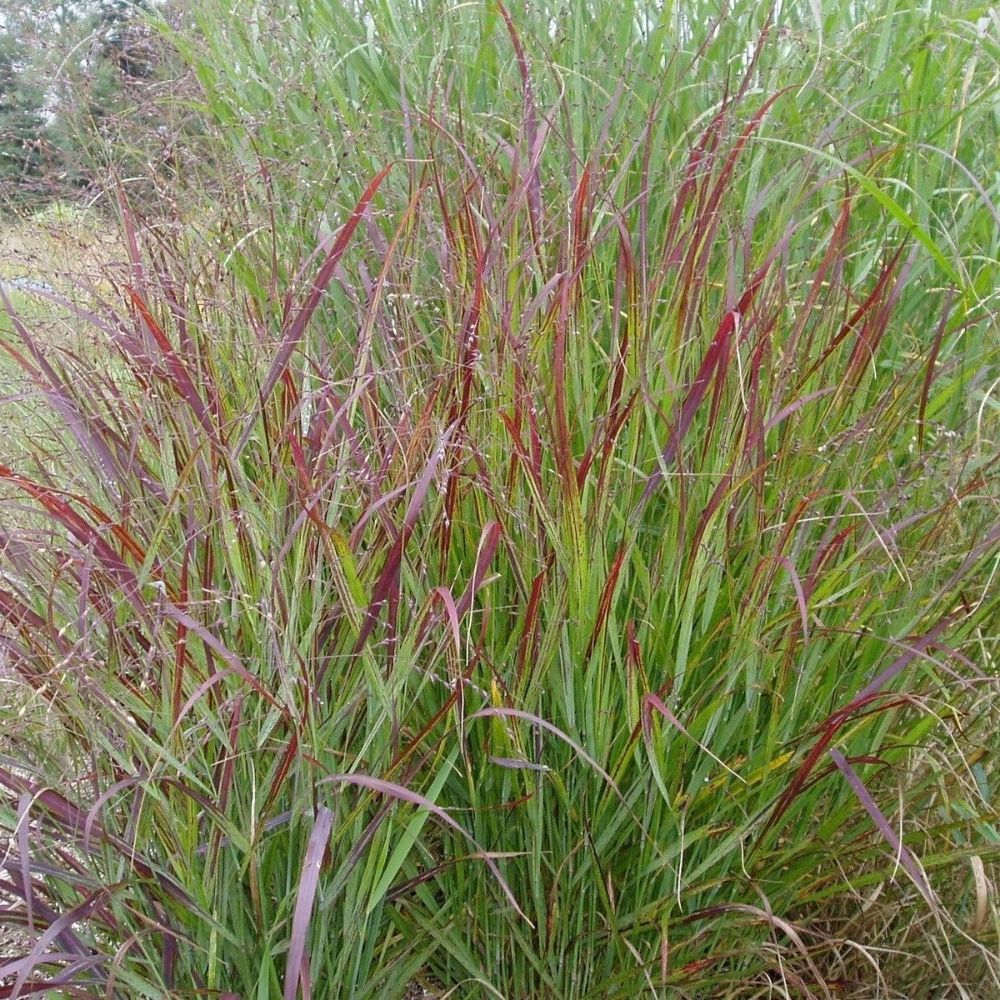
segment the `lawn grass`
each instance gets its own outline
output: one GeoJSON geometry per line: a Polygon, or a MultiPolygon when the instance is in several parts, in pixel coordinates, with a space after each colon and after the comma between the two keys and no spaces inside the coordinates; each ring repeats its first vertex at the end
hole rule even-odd
{"type": "Polygon", "coordinates": [[[47,520],[4,533],[3,638],[10,665],[47,705],[78,782],[27,732],[0,760],[0,822],[11,838],[0,882],[0,917],[34,942],[0,966],[9,994],[52,985],[78,996],[398,997],[416,979],[458,998],[987,997],[999,989],[996,780],[998,575],[997,110],[1000,26],[986,9],[900,3],[784,5],[776,15],[739,2],[722,17],[709,3],[466,4],[313,0],[236,17],[230,3],[200,4],[198,32],[175,40],[197,71],[233,183],[211,232],[146,230],[120,200],[127,268],[111,274],[89,321],[122,377],[38,349],[30,322],[11,318],[7,337],[75,446],[33,462],[3,458],[0,476],[47,520]]]}
{"type": "MultiPolygon", "coordinates": [[[[0,226],[0,280],[14,311],[31,328],[43,351],[65,351],[98,365],[101,352],[93,326],[74,315],[73,308],[85,308],[108,287],[106,278],[120,251],[120,245],[107,219],[95,208],[58,202],[26,216],[9,212],[0,226]]],[[[30,459],[32,449],[46,443],[58,448],[59,431],[52,432],[50,415],[36,386],[8,351],[0,351],[0,428],[7,437],[6,461],[30,459]]],[[[0,330],[8,344],[14,327],[5,308],[0,311],[0,330]]]]}

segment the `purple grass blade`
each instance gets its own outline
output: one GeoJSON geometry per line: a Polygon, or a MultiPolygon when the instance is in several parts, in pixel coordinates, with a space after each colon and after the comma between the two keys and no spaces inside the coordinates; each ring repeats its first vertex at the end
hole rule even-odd
{"type": "Polygon", "coordinates": [[[207,647],[217,653],[226,662],[230,671],[236,674],[273,707],[282,707],[274,696],[245,666],[240,659],[202,624],[168,600],[162,603],[162,609],[165,614],[197,636],[207,647]]]}
{"type": "Polygon", "coordinates": [[[146,288],[144,268],[142,262],[134,217],[119,177],[115,177],[115,192],[121,216],[132,272],[132,283],[145,294],[146,288]]]}
{"type": "Polygon", "coordinates": [[[937,902],[932,889],[923,872],[908,849],[902,842],[847,759],[836,749],[830,748],[829,753],[837,767],[842,773],[882,835],[892,848],[898,859],[930,907],[936,908],[937,902]]]}
{"type": "Polygon", "coordinates": [[[808,394],[781,409],[764,424],[763,432],[767,433],[803,407],[816,400],[825,397],[834,391],[834,387],[827,387],[808,394]]]}
{"type": "MultiPolygon", "coordinates": [[[[12,996],[17,996],[34,970],[44,962],[52,961],[54,956],[45,953],[48,946],[59,939],[77,923],[84,923],[95,909],[108,897],[112,896],[113,888],[100,888],[81,903],[62,914],[37,938],[30,952],[22,958],[10,961],[0,966],[0,979],[7,977],[15,977],[12,996]]],[[[76,954],[68,957],[77,958],[76,954]]]]}
{"type": "Polygon", "coordinates": [[[512,758],[491,756],[487,759],[491,763],[502,768],[516,770],[527,770],[535,772],[547,772],[551,770],[548,766],[519,758],[512,758]]]}
{"type": "Polygon", "coordinates": [[[739,775],[705,745],[692,736],[688,730],[655,692],[649,692],[643,698],[643,709],[642,722],[644,730],[648,733],[651,719],[650,709],[654,709],[662,716],[676,729],[697,746],[730,774],[744,781],[739,775]]]}
{"type": "MultiPolygon", "coordinates": [[[[447,826],[460,834],[474,845],[482,858],[500,885],[502,890],[517,913],[534,929],[534,925],[519,905],[510,887],[504,878],[492,856],[442,808],[424,796],[401,785],[365,775],[355,774],[341,774],[322,779],[320,783],[349,784],[364,788],[425,809],[447,826]]],[[[285,1000],[295,1000],[289,997],[286,990],[285,1000]]],[[[475,713],[470,720],[484,713],[475,713]]]]}
{"type": "Polygon", "coordinates": [[[729,348],[731,337],[736,327],[736,312],[728,312],[725,317],[706,353],[694,379],[688,388],[678,416],[670,432],[668,444],[660,455],[660,467],[650,476],[642,496],[641,505],[645,504],[664,478],[664,468],[670,468],[678,456],[683,439],[708,389],[711,379],[720,366],[729,348]]]}
{"type": "Polygon", "coordinates": [[[754,275],[740,299],[736,309],[726,312],[681,405],[680,412],[670,432],[669,442],[660,457],[659,467],[650,475],[640,501],[639,508],[644,506],[663,479],[665,469],[670,467],[678,458],[683,440],[706,394],[712,378],[720,378],[728,361],[733,338],[737,331],[741,317],[747,314],[765,278],[770,266],[769,260],[754,275]]]}
{"type": "Polygon", "coordinates": [[[902,643],[906,650],[903,654],[865,686],[857,695],[853,702],[862,702],[879,692],[907,666],[915,659],[924,653],[935,641],[952,623],[952,618],[943,618],[923,636],[911,643],[902,643]]]}
{"type": "Polygon", "coordinates": [[[955,292],[951,288],[946,296],[941,316],[926,361],[925,374],[921,389],[917,417],[918,447],[923,450],[925,444],[926,414],[930,391],[936,373],[937,361],[951,313],[955,292]]]}
{"type": "MultiPolygon", "coordinates": [[[[52,822],[77,840],[81,840],[87,817],[81,808],[53,789],[45,787],[10,770],[0,768],[0,785],[18,793],[25,792],[30,794],[34,803],[42,808],[52,822]]],[[[132,868],[142,877],[156,882],[163,891],[182,905],[194,908],[195,904],[188,894],[170,877],[159,872],[137,852],[135,846],[105,830],[95,822],[92,827],[103,841],[127,857],[132,868]]]]}
{"type": "MultiPolygon", "coordinates": [[[[47,380],[44,391],[47,399],[61,416],[82,450],[93,456],[109,479],[119,480],[114,458],[103,437],[92,431],[74,403],[63,381],[47,360],[44,353],[19,318],[0,282],[0,298],[16,332],[47,380]]],[[[44,294],[44,298],[63,304],[92,324],[110,331],[94,314],[81,310],[59,296],[44,294]]],[[[26,360],[11,348],[4,344],[6,350],[13,355],[23,369],[28,370],[26,360]]]]}
{"type": "Polygon", "coordinates": [[[517,718],[528,722],[555,735],[569,746],[599,774],[600,774],[620,798],[622,797],[619,787],[611,776],[602,766],[577,743],[559,728],[552,723],[534,714],[518,709],[502,707],[492,707],[479,710],[468,717],[468,723],[480,718],[517,718]]]}
{"type": "Polygon", "coordinates": [[[949,592],[961,578],[981,560],[986,554],[991,554],[1000,547],[1000,522],[992,527],[983,540],[971,548],[962,564],[941,589],[942,594],[949,592]]]}
{"type": "Polygon", "coordinates": [[[35,901],[34,885],[31,876],[31,851],[29,835],[31,826],[29,815],[32,800],[29,794],[23,791],[19,797],[16,823],[18,848],[21,868],[20,873],[29,931],[34,933],[35,927],[34,905],[35,901]]]}
{"type": "MultiPolygon", "coordinates": [[[[53,997],[78,997],[82,1000],[97,1000],[106,996],[104,991],[96,995],[92,988],[73,987],[66,984],[81,973],[105,963],[107,958],[97,956],[81,959],[70,953],[54,952],[44,956],[47,964],[64,963],[61,967],[62,971],[59,975],[22,983],[19,987],[16,983],[0,986],[0,1000],[17,1000],[21,997],[44,994],[46,1000],[53,997]],[[53,989],[60,986],[58,993],[53,989]]],[[[17,960],[26,960],[27,956],[21,955],[17,960]]],[[[3,956],[12,959],[16,956],[3,956]]]]}
{"type": "Polygon", "coordinates": [[[135,309],[139,312],[144,324],[153,336],[165,360],[169,380],[194,414],[199,423],[209,436],[215,438],[215,433],[208,408],[198,391],[183,360],[178,356],[162,328],[157,322],[142,297],[133,289],[127,289],[128,293],[135,309]]]}
{"type": "Polygon", "coordinates": [[[108,575],[115,580],[122,593],[142,620],[149,619],[149,609],[139,595],[140,588],[136,576],[111,546],[95,529],[52,489],[38,484],[16,473],[6,466],[0,464],[0,478],[9,481],[42,505],[50,516],[61,524],[84,546],[91,546],[108,575]]]}
{"type": "Polygon", "coordinates": [[[284,1000],[295,1000],[300,981],[309,982],[303,964],[308,961],[306,953],[307,937],[324,857],[334,820],[333,811],[320,806],[305,852],[292,924],[283,995],[284,1000]]]}
{"type": "Polygon", "coordinates": [[[800,578],[794,565],[788,557],[781,555],[776,559],[788,573],[790,577],[795,591],[799,609],[804,640],[809,638],[807,601],[800,578]]]}
{"type": "Polygon", "coordinates": [[[23,603],[13,594],[6,590],[0,590],[0,619],[4,619],[16,628],[29,629],[37,633],[45,634],[50,637],[57,649],[64,655],[68,653],[69,645],[64,638],[57,633],[49,636],[48,623],[23,603]]]}
{"type": "MultiPolygon", "coordinates": [[[[53,986],[60,986],[58,996],[68,998],[79,998],[79,1000],[95,1000],[96,995],[91,988],[68,985],[70,981],[82,972],[101,964],[105,959],[96,957],[91,959],[75,961],[64,967],[69,971],[41,982],[25,984],[15,992],[14,986],[0,986],[0,1000],[23,997],[34,994],[45,994],[47,998],[56,995],[53,986]]],[[[53,961],[67,960],[68,956],[56,955],[50,957],[53,961]]]]}
{"type": "MultiPolygon", "coordinates": [[[[58,936],[56,941],[68,955],[83,956],[88,955],[88,948],[71,929],[64,929],[58,936]]],[[[36,916],[50,926],[59,918],[58,912],[36,898],[33,905],[36,916]]],[[[12,899],[18,898],[25,899],[26,889],[20,882],[16,883],[0,880],[0,892],[6,897],[12,899]]],[[[0,870],[7,870],[13,874],[14,862],[8,861],[0,864],[0,870]]],[[[65,878],[65,873],[53,870],[50,875],[65,878]]],[[[0,914],[7,916],[13,912],[7,908],[1,908],[0,914]]],[[[2,956],[9,959],[15,956],[2,956]]]]}

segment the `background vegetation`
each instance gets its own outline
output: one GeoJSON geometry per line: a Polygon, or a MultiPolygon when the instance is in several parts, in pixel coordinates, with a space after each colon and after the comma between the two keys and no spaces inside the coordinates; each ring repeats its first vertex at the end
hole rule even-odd
{"type": "Polygon", "coordinates": [[[156,28],[198,84],[183,104],[179,170],[137,192],[113,174],[103,204],[122,249],[87,289],[4,293],[7,354],[20,379],[4,400],[5,440],[0,639],[15,692],[2,757],[0,919],[18,933],[0,967],[0,996],[400,997],[415,983],[454,997],[991,997],[1000,987],[997,899],[998,354],[996,308],[1000,20],[990,8],[930,2],[731,4],[587,0],[451,4],[441,0],[209,2],[156,28]],[[85,347],[38,334],[46,320],[90,335],[85,347]]]}
{"type": "Polygon", "coordinates": [[[196,117],[183,107],[191,92],[182,67],[148,21],[153,9],[165,22],[179,23],[183,8],[173,4],[130,0],[8,0],[0,5],[0,207],[9,214],[42,209],[60,199],[91,200],[102,197],[111,173],[121,178],[132,198],[151,210],[166,197],[166,187],[181,167],[177,151],[191,148],[196,117]]]}

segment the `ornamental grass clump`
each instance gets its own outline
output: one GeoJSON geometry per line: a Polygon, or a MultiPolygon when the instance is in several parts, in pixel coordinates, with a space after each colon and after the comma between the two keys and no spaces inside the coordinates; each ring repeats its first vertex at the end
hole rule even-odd
{"type": "MultiPolygon", "coordinates": [[[[800,112],[801,90],[761,86],[780,32],[762,30],[667,156],[664,141],[678,129],[672,91],[619,90],[585,112],[551,89],[561,66],[541,34],[495,3],[474,78],[503,43],[515,77],[501,112],[481,113],[482,93],[443,80],[434,100],[378,106],[378,122],[343,119],[385,154],[338,217],[295,218],[313,192],[275,151],[280,121],[264,125],[223,212],[172,229],[144,226],[117,190],[125,258],[96,304],[38,292],[50,308],[99,336],[88,354],[42,343],[9,300],[5,352],[35,390],[5,400],[8,428],[41,420],[48,432],[0,468],[7,519],[0,542],[0,643],[21,695],[0,758],[1,920],[21,942],[0,964],[0,996],[398,997],[415,980],[460,997],[985,996],[1000,985],[996,867],[998,528],[995,328],[984,262],[997,218],[991,194],[952,153],[932,198],[900,181],[925,134],[870,143],[850,111],[793,140],[774,123],[800,112]]],[[[393,59],[390,33],[336,72],[393,59]]],[[[227,92],[202,66],[208,106],[220,114],[227,92]]]]}

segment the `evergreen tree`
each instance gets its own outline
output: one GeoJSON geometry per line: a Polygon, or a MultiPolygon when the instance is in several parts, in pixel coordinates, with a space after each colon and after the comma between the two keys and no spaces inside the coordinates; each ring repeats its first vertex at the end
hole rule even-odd
{"type": "Polygon", "coordinates": [[[24,49],[12,32],[4,30],[0,35],[0,198],[3,202],[30,200],[41,194],[45,121],[42,111],[45,96],[42,88],[32,76],[24,59],[24,49]]]}
{"type": "Polygon", "coordinates": [[[101,58],[116,67],[126,80],[148,79],[153,74],[155,53],[149,42],[141,16],[149,11],[149,0],[99,0],[96,11],[96,27],[101,40],[100,49],[101,58]]]}
{"type": "Polygon", "coordinates": [[[190,0],[121,0],[0,0],[0,204],[77,196],[81,191],[96,192],[112,174],[130,179],[130,193],[156,198],[192,157],[198,124],[188,105],[182,105],[194,84],[150,22],[150,15],[175,16],[190,0]]]}

